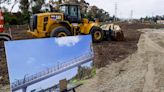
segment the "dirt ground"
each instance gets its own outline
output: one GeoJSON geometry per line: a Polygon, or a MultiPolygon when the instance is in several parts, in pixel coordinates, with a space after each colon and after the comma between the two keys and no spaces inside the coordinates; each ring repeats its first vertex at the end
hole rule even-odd
{"type": "Polygon", "coordinates": [[[125,40],[126,41],[115,42],[117,41],[103,41],[102,43],[98,43],[93,45],[95,55],[94,58],[94,65],[96,68],[100,68],[112,63],[113,62],[119,62],[127,57],[131,54],[135,52],[137,49],[137,44],[140,36],[142,32],[137,31],[134,29],[130,29],[132,30],[124,30],[125,40]]]}
{"type": "Polygon", "coordinates": [[[134,54],[130,55],[125,59],[120,62],[113,63],[102,68],[97,71],[97,75],[92,79],[86,81],[84,85],[79,88],[78,87],[78,92],[85,92],[86,90],[90,90],[90,92],[164,92],[164,78],[163,80],[164,72],[164,61],[163,63],[164,57],[164,33],[163,29],[156,30],[150,29],[144,29],[146,30],[141,30],[139,31],[144,32],[141,36],[138,45],[138,49],[134,54]]]}
{"type": "MultiPolygon", "coordinates": [[[[91,86],[83,85],[85,86],[93,88],[95,87],[93,86],[97,87],[97,85],[96,82],[100,82],[97,84],[99,84],[98,86],[101,86],[101,82],[102,84],[103,82],[95,81],[99,79],[99,78],[102,79],[103,81],[107,81],[105,79],[109,77],[109,73],[111,77],[112,78],[117,76],[114,76],[119,74],[115,72],[112,71],[119,71],[119,73],[125,72],[123,71],[125,70],[120,70],[116,64],[115,67],[111,67],[112,69],[111,68],[112,72],[108,67],[110,65],[114,63],[112,62],[117,63],[118,63],[137,51],[137,44],[139,39],[142,32],[137,31],[137,29],[144,28],[151,28],[150,24],[149,26],[143,24],[141,28],[141,25],[140,25],[136,27],[134,24],[124,24],[126,25],[121,24],[121,26],[124,31],[125,36],[126,40],[122,42],[109,41],[105,41],[101,43],[95,44],[93,45],[94,49],[95,56],[94,61],[94,66],[101,69],[96,72],[102,71],[103,72],[97,74],[99,75],[93,79],[85,81],[87,82],[85,83],[89,83],[87,81],[89,81],[91,86]],[[104,71],[104,73],[103,70],[103,69],[107,69],[108,71],[109,72],[104,71]],[[100,77],[99,74],[101,75],[101,73],[103,73],[100,77]],[[107,74],[108,75],[102,75],[105,74],[107,74]],[[104,68],[102,68],[103,66],[104,68]],[[94,85],[91,85],[92,84],[94,85]]],[[[4,53],[3,43],[0,43],[0,85],[7,85],[9,84],[7,68],[5,57],[5,51],[4,53]]],[[[17,30],[13,32],[12,32],[14,40],[27,39],[31,39],[32,37],[23,30],[17,30]]],[[[92,91],[88,91],[89,89],[88,87],[88,90],[86,91],[80,91],[80,88],[78,92],[94,92],[92,91]]],[[[162,26],[158,26],[154,28],[159,28],[162,26]]],[[[105,92],[111,92],[109,91],[102,91],[105,92]]],[[[105,90],[105,87],[104,89],[101,90],[105,90]]],[[[80,87],[83,88],[83,87],[84,86],[80,87]]],[[[0,89],[2,89],[1,86],[0,89]]]]}
{"type": "Polygon", "coordinates": [[[123,31],[124,31],[125,41],[118,42],[114,41],[104,41],[101,43],[95,44],[93,45],[94,49],[95,56],[94,59],[94,65],[96,68],[100,68],[110,64],[114,62],[119,62],[126,58],[137,50],[137,44],[139,40],[140,36],[143,33],[139,31],[136,30],[140,29],[147,28],[157,29],[164,28],[164,25],[154,24],[145,24],[135,23],[136,24],[121,23],[117,24],[120,25],[123,31]]]}

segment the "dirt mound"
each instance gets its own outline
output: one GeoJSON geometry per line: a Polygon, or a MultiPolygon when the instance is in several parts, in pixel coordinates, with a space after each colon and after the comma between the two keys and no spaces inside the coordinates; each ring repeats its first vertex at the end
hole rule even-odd
{"type": "MultiPolygon", "coordinates": [[[[163,79],[164,73],[164,61],[163,63],[164,57],[164,32],[163,32],[160,30],[153,31],[151,30],[145,30],[148,31],[141,35],[138,45],[138,49],[137,52],[129,56],[129,57],[122,61],[118,63],[114,63],[103,68],[99,70],[98,71],[96,78],[95,76],[96,86],[94,85],[92,86],[98,89],[94,90],[91,85],[88,84],[94,80],[93,78],[92,81],[87,82],[89,87],[87,88],[92,88],[93,91],[91,92],[164,92],[164,77],[163,79]]],[[[81,89],[86,89],[83,86],[77,90],[79,91],[77,92],[85,92],[83,91],[85,90],[81,91],[81,89]]]]}
{"type": "MultiPolygon", "coordinates": [[[[86,89],[88,89],[92,87],[94,88],[90,90],[94,90],[98,88],[95,88],[98,86],[96,82],[98,81],[96,81],[100,78],[103,79],[99,81],[99,82],[100,85],[101,83],[102,85],[103,81],[108,81],[105,79],[109,78],[114,79],[112,78],[116,76],[120,73],[124,72],[124,70],[120,70],[121,64],[117,64],[119,62],[126,58],[131,54],[135,52],[137,49],[137,45],[141,32],[136,31],[135,29],[139,29],[140,26],[134,27],[130,27],[132,26],[136,26],[133,24],[123,24],[122,26],[123,28],[126,40],[122,42],[106,41],[105,41],[101,43],[95,44],[93,45],[95,54],[94,63],[95,67],[101,68],[102,67],[106,67],[98,71],[102,71],[97,73],[99,74],[96,76],[97,80],[93,80],[95,79],[92,79],[92,83],[85,82],[89,85],[83,85],[89,88],[86,89]],[[111,63],[116,62],[116,63],[115,65],[114,63],[112,68],[109,64],[113,64],[111,63]],[[110,71],[108,66],[105,65],[109,65],[111,68],[111,70],[110,71]],[[102,81],[102,83],[100,82],[102,81]],[[114,74],[111,74],[112,73],[114,74]]],[[[7,66],[5,56],[4,47],[3,49],[3,44],[0,44],[0,84],[5,85],[9,83],[8,79],[7,66]]],[[[13,27],[12,33],[14,40],[30,39],[32,38],[31,35],[27,34],[26,29],[25,31],[24,27],[17,29],[17,27],[13,27]],[[16,29],[13,29],[14,28],[16,29]]],[[[94,92],[92,91],[86,91],[87,92],[94,92]]],[[[145,27],[143,24],[142,27],[143,25],[145,29],[145,27]]],[[[82,91],[82,92],[86,92],[84,91],[82,91]]],[[[104,89],[105,91],[105,88],[104,89]]]]}
{"type": "Polygon", "coordinates": [[[152,24],[138,23],[131,23],[133,24],[125,23],[118,23],[121,27],[123,30],[127,30],[128,29],[129,30],[134,29],[132,30],[139,29],[148,28],[157,29],[164,28],[164,25],[162,24],[152,24]]]}
{"type": "Polygon", "coordinates": [[[93,44],[94,52],[95,53],[94,58],[94,66],[98,68],[104,67],[105,66],[114,62],[119,62],[126,58],[137,50],[137,44],[139,39],[142,32],[141,32],[134,30],[124,30],[125,41],[104,41],[100,43],[97,44],[93,44]]]}
{"type": "Polygon", "coordinates": [[[4,85],[9,84],[8,70],[7,67],[6,59],[4,47],[4,43],[0,41],[0,85],[4,85]]]}

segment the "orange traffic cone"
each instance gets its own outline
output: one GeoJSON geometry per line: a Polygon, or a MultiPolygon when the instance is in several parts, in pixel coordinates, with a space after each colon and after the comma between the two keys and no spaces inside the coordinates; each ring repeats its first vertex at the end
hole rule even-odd
{"type": "Polygon", "coordinates": [[[0,11],[0,32],[4,32],[4,19],[3,14],[1,9],[0,11]]]}

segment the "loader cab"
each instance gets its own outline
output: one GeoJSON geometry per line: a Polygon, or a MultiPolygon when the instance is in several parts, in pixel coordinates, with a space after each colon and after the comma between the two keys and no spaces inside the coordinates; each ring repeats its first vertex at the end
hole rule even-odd
{"type": "Polygon", "coordinates": [[[78,4],[61,4],[60,7],[60,12],[64,13],[64,19],[67,20],[71,23],[80,23],[81,21],[81,17],[80,8],[78,4]]]}

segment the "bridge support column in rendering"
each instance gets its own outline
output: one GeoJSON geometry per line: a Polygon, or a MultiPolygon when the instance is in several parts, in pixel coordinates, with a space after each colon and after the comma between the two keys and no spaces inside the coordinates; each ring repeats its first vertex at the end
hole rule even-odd
{"type": "Polygon", "coordinates": [[[28,87],[23,87],[22,90],[24,92],[26,92],[27,88],[28,87]]]}

